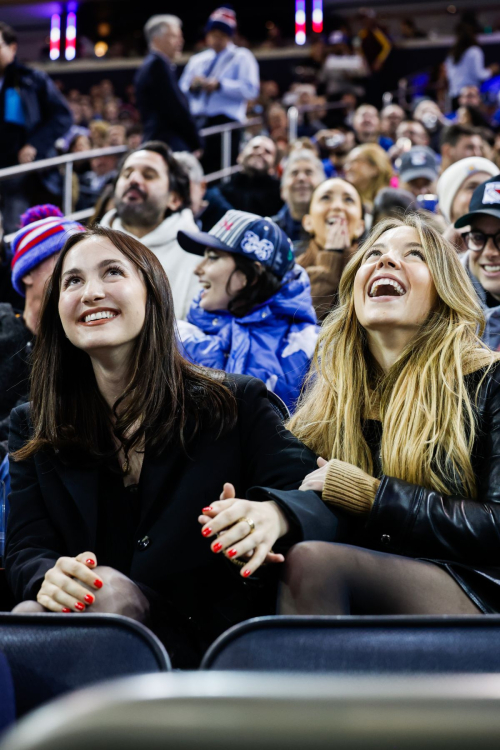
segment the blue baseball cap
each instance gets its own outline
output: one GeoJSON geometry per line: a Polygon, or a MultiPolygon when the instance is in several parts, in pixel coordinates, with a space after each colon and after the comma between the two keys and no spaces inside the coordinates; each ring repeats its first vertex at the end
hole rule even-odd
{"type": "Polygon", "coordinates": [[[207,247],[235,254],[240,254],[252,261],[258,262],[267,267],[280,279],[294,266],[295,260],[292,242],[278,225],[268,217],[262,217],[258,215],[238,210],[230,210],[216,223],[208,233],[203,232],[195,233],[179,231],[177,237],[180,246],[189,253],[203,256],[207,247]]]}

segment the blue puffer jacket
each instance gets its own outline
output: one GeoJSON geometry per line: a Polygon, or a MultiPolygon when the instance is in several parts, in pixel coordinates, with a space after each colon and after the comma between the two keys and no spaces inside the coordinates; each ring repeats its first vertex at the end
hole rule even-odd
{"type": "Polygon", "coordinates": [[[282,398],[290,409],[294,407],[313,354],[319,330],[311,300],[309,279],[304,269],[296,265],[285,277],[283,285],[277,293],[264,303],[254,308],[246,317],[237,318],[226,311],[214,313],[203,310],[199,305],[199,296],[195,299],[187,316],[188,322],[178,321],[180,337],[187,357],[194,363],[228,372],[254,376],[262,380],[268,387],[282,398]]]}

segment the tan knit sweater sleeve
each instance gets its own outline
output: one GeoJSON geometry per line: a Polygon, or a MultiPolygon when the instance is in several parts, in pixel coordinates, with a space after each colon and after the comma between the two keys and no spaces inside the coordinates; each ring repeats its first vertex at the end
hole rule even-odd
{"type": "Polygon", "coordinates": [[[367,513],[371,510],[380,481],[353,465],[333,458],[330,463],[324,485],[322,496],[324,501],[342,508],[349,512],[358,514],[367,513]]]}

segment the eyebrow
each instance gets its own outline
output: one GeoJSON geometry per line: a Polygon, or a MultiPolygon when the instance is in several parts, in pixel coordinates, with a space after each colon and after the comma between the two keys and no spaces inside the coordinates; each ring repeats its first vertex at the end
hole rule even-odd
{"type": "MultiPolygon", "coordinates": [[[[404,248],[415,248],[424,249],[422,245],[420,243],[416,242],[407,242],[409,243],[405,243],[404,248]]],[[[367,249],[371,250],[375,248],[380,249],[387,249],[387,245],[382,242],[378,242],[367,249]]]]}
{"type": "MultiPolygon", "coordinates": [[[[103,268],[107,266],[119,262],[123,262],[118,259],[108,259],[100,262],[97,267],[99,269],[103,268]]],[[[80,274],[82,273],[81,269],[75,267],[67,271],[62,274],[63,277],[70,275],[80,274]]]]}

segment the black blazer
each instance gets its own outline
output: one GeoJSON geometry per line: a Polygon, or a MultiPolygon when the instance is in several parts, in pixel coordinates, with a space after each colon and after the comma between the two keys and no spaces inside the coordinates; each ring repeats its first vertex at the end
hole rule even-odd
{"type": "Polygon", "coordinates": [[[173,151],[194,151],[202,148],[202,142],[198,134],[194,120],[190,112],[188,102],[178,84],[175,72],[177,67],[168,61],[161,55],[155,52],[150,52],[145,59],[143,64],[136,74],[135,81],[137,104],[142,120],[144,133],[143,141],[159,140],[168,144],[173,151]]]}
{"type": "MultiPolygon", "coordinates": [[[[161,456],[154,458],[146,451],[140,480],[142,507],[130,574],[154,604],[156,594],[168,604],[170,615],[182,624],[191,623],[201,650],[222,631],[236,622],[264,612],[273,612],[275,588],[251,577],[247,582],[239,574],[239,569],[224,557],[211,552],[209,540],[203,539],[197,518],[203,507],[218,499],[225,481],[233,483],[239,498],[247,496],[254,485],[290,490],[299,486],[304,476],[316,468],[315,456],[285,429],[269,401],[266,387],[258,379],[235,375],[226,379],[234,388],[238,404],[238,419],[235,427],[217,441],[208,429],[201,433],[188,448],[189,457],[177,446],[169,446],[161,456]]],[[[11,489],[5,560],[7,578],[17,601],[35,598],[46,572],[60,556],[75,556],[83,552],[95,550],[98,513],[98,470],[64,465],[53,452],[43,451],[30,460],[10,463],[11,489]]],[[[296,528],[301,524],[310,531],[310,538],[331,539],[335,536],[335,518],[314,492],[298,492],[298,497],[282,503],[296,528]]],[[[14,452],[26,443],[30,429],[28,403],[12,410],[9,449],[14,452]]],[[[264,570],[264,582],[271,569],[281,568],[273,565],[264,570]]],[[[267,499],[266,492],[254,490],[263,499],[267,499]]],[[[290,544],[300,538],[290,533],[290,544]]]]}

